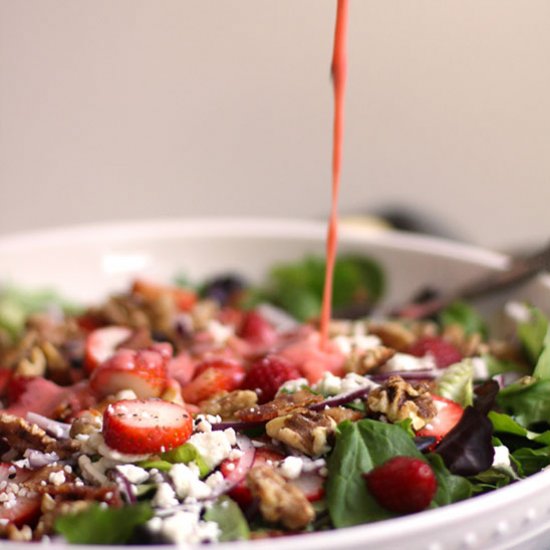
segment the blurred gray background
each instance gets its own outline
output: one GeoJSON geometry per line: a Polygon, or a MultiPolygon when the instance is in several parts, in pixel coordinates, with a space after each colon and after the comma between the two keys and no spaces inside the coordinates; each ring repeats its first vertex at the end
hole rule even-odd
{"type": "MultiPolygon", "coordinates": [[[[0,229],[1,233],[77,222],[165,216],[238,215],[323,218],[329,209],[332,100],[329,73],[335,11],[335,0],[0,0],[0,229]]],[[[550,237],[550,2],[546,0],[351,0],[349,83],[341,212],[347,214],[395,211],[411,213],[416,222],[458,238],[497,248],[529,246],[550,237]]]]}

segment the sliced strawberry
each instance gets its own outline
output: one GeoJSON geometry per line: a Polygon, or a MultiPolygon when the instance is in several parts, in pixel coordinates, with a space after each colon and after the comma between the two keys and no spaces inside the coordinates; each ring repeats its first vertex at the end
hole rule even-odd
{"type": "Polygon", "coordinates": [[[196,370],[197,364],[185,350],[169,360],[167,366],[167,373],[168,377],[177,381],[183,386],[189,383],[193,379],[196,370]]]}
{"type": "Polygon", "coordinates": [[[277,333],[274,327],[258,312],[253,310],[246,313],[237,335],[254,346],[265,349],[272,347],[277,342],[277,333]]]}
{"type": "Polygon", "coordinates": [[[59,386],[52,382],[41,377],[17,377],[21,383],[17,390],[17,397],[6,410],[8,413],[25,418],[28,412],[34,412],[51,418],[70,391],[69,388],[59,386]]]}
{"type": "Polygon", "coordinates": [[[90,386],[99,396],[104,397],[110,395],[114,395],[119,391],[128,389],[133,391],[138,397],[143,399],[160,396],[165,388],[167,380],[166,366],[167,362],[165,355],[155,349],[137,350],[120,350],[93,372],[90,379],[90,386]]]}
{"type": "Polygon", "coordinates": [[[423,337],[418,340],[408,349],[408,353],[417,357],[423,357],[427,355],[431,355],[434,358],[437,368],[445,368],[462,360],[462,354],[454,345],[440,337],[436,336],[432,337],[423,337]]]}
{"type": "Polygon", "coordinates": [[[446,435],[460,420],[464,411],[462,407],[457,403],[451,400],[435,395],[431,395],[437,410],[437,416],[433,419],[423,428],[417,432],[417,435],[423,437],[435,437],[438,441],[446,435]]]}
{"type": "Polygon", "coordinates": [[[343,368],[345,359],[342,353],[330,341],[325,348],[321,347],[319,333],[313,332],[301,334],[282,348],[277,351],[277,354],[283,356],[298,367],[302,374],[310,383],[314,383],[320,380],[323,376],[325,372],[330,372],[338,376],[343,375],[343,368]]]}
{"type": "Polygon", "coordinates": [[[322,499],[325,493],[324,486],[325,479],[322,476],[315,472],[302,473],[298,478],[291,480],[291,483],[301,489],[302,491],[310,502],[314,502],[322,499]]]}
{"type": "Polygon", "coordinates": [[[133,284],[132,289],[132,293],[140,295],[145,299],[149,301],[155,301],[164,295],[167,295],[173,299],[176,306],[180,311],[188,311],[193,307],[197,300],[196,294],[191,290],[169,285],[161,285],[140,279],[136,279],[133,284]]]}
{"type": "Polygon", "coordinates": [[[190,437],[193,427],[192,417],[183,406],[156,399],[148,399],[146,400],[122,400],[108,406],[104,412],[103,423],[103,435],[108,446],[123,453],[132,454],[146,454],[162,452],[180,446],[190,437]]]}
{"type": "Polygon", "coordinates": [[[253,363],[247,374],[242,387],[251,390],[256,391],[259,403],[264,403],[273,400],[280,386],[289,380],[293,380],[301,377],[301,373],[296,366],[283,357],[275,355],[268,355],[253,363]]]}
{"type": "Polygon", "coordinates": [[[40,510],[41,496],[37,494],[23,489],[24,493],[22,497],[20,484],[26,481],[33,475],[32,471],[17,467],[7,463],[0,463],[0,482],[6,482],[6,486],[0,489],[0,494],[9,499],[0,505],[0,520],[4,520],[14,524],[18,527],[26,524],[30,524],[38,517],[40,510]]]}
{"type": "Polygon", "coordinates": [[[251,468],[260,465],[268,464],[273,466],[274,468],[284,459],[284,455],[276,451],[261,447],[256,449],[253,455],[253,460],[251,460],[251,451],[245,452],[241,458],[234,460],[226,460],[221,464],[220,469],[225,478],[229,480],[237,483],[229,493],[229,496],[237,502],[243,507],[247,506],[252,502],[253,498],[246,481],[246,475],[251,468]]]}
{"type": "Polygon", "coordinates": [[[113,356],[119,346],[132,336],[132,332],[130,328],[119,326],[110,326],[94,330],[87,337],[85,347],[85,356],[84,363],[86,370],[90,373],[108,359],[113,356]]]}
{"type": "Polygon", "coordinates": [[[224,359],[213,359],[204,361],[197,366],[195,378],[192,381],[182,388],[182,396],[185,401],[189,403],[195,404],[208,399],[223,391],[232,391],[238,389],[241,385],[246,373],[242,364],[236,361],[224,359]]]}

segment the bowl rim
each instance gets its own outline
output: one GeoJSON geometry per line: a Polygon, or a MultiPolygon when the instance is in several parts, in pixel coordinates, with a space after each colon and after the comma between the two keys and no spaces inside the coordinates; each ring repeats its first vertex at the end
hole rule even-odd
{"type": "MultiPolygon", "coordinates": [[[[200,217],[183,219],[171,218],[89,223],[10,233],[0,235],[0,254],[22,248],[77,243],[119,244],[147,239],[163,238],[204,237],[212,236],[233,238],[243,236],[274,238],[293,237],[318,240],[326,235],[326,222],[288,218],[212,217],[200,217]]],[[[297,541],[303,550],[319,550],[357,544],[367,540],[372,544],[388,541],[395,532],[406,532],[412,536],[427,532],[435,525],[440,529],[452,523],[458,516],[462,520],[472,519],[480,514],[490,514],[524,498],[541,489],[541,484],[550,487],[550,471],[537,473],[521,481],[495,491],[446,506],[407,516],[356,526],[278,539],[223,543],[223,548],[231,550],[292,547],[297,541]]],[[[348,242],[373,242],[391,249],[400,249],[404,247],[411,251],[428,253],[481,265],[498,270],[505,268],[509,260],[508,256],[473,245],[448,240],[442,238],[384,229],[366,228],[342,224],[340,233],[342,240],[348,242]]],[[[7,548],[28,547],[28,543],[7,543],[7,548]]],[[[91,549],[97,546],[71,545],[71,548],[91,549]]],[[[544,285],[550,287],[550,274],[544,276],[544,285]]],[[[152,548],[152,546],[137,546],[137,548],[152,548]]]]}

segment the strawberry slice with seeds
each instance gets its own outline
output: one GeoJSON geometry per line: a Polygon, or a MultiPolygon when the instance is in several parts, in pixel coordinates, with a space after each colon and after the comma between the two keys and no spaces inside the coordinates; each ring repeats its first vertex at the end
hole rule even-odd
{"type": "Polygon", "coordinates": [[[131,389],[138,397],[143,399],[160,396],[166,387],[167,379],[166,365],[168,360],[166,355],[159,350],[151,349],[134,351],[130,350],[120,350],[93,372],[90,379],[90,387],[101,397],[113,395],[122,390],[131,389]]]}
{"type": "Polygon", "coordinates": [[[241,385],[246,373],[242,364],[234,360],[218,358],[204,361],[197,366],[195,378],[182,388],[182,397],[187,403],[197,404],[208,399],[221,392],[225,391],[229,392],[238,389],[241,385]]]}
{"type": "Polygon", "coordinates": [[[130,328],[119,326],[109,326],[92,331],[86,339],[84,364],[88,373],[92,372],[104,362],[108,359],[113,356],[119,346],[129,339],[133,334],[130,328]]]}
{"type": "Polygon", "coordinates": [[[21,486],[21,483],[25,482],[33,475],[32,471],[14,466],[8,463],[0,463],[0,483],[2,487],[0,493],[2,502],[0,504],[0,521],[5,521],[15,524],[18,528],[26,524],[30,524],[38,517],[40,510],[41,496],[28,490],[21,486]]]}
{"type": "Polygon", "coordinates": [[[416,435],[423,437],[435,437],[437,441],[444,437],[448,432],[452,430],[462,417],[464,410],[458,403],[440,396],[432,395],[432,398],[437,410],[437,414],[435,418],[430,421],[426,426],[418,431],[416,435]]]}
{"type": "Polygon", "coordinates": [[[110,447],[120,452],[130,454],[147,454],[163,452],[182,445],[190,437],[193,427],[192,417],[183,406],[156,399],[149,399],[145,400],[122,400],[108,406],[104,412],[103,421],[103,434],[106,444],[110,447]]]}

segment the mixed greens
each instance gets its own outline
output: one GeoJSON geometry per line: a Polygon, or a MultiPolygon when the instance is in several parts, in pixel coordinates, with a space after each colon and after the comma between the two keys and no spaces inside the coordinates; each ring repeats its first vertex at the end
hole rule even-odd
{"type": "Polygon", "coordinates": [[[96,307],[79,309],[51,292],[28,292],[11,287],[0,290],[0,433],[3,454],[0,472],[0,536],[14,540],[39,540],[60,535],[69,542],[97,544],[219,542],[349,527],[447,505],[518,482],[550,465],[550,322],[541,310],[526,304],[512,304],[514,332],[498,337],[490,333],[488,322],[469,304],[456,301],[431,320],[369,319],[368,314],[385,292],[384,270],[372,259],[345,255],[336,262],[333,308],[336,313],[327,347],[321,346],[317,329],[324,274],[324,260],[310,255],[305,260],[274,266],[263,285],[251,286],[241,276],[225,275],[194,285],[181,276],[173,286],[136,281],[128,292],[111,297],[96,307]],[[395,488],[383,475],[392,468],[410,468],[405,486],[395,488]],[[411,501],[409,507],[393,506],[392,500],[411,501]],[[379,495],[379,485],[397,496],[379,495]],[[419,505],[414,497],[423,493],[425,503],[419,505]]]}

